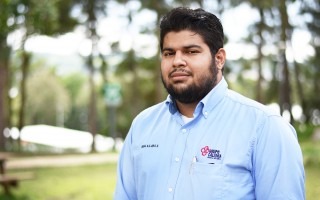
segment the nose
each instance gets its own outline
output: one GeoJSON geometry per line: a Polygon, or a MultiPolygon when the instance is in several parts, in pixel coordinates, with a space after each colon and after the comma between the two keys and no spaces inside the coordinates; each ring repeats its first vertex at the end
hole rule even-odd
{"type": "Polygon", "coordinates": [[[181,51],[177,51],[175,54],[173,62],[173,66],[176,67],[181,67],[186,65],[186,63],[183,53],[181,51]]]}

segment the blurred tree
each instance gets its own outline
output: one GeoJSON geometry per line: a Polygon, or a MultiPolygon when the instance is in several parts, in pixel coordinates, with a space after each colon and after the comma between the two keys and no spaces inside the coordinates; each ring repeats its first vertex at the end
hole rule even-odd
{"type": "MultiPolygon", "coordinates": [[[[316,118],[320,119],[320,95],[318,95],[320,92],[320,31],[320,0],[310,0],[308,1],[301,1],[302,4],[301,9],[301,13],[305,16],[306,22],[307,27],[310,32],[312,36],[311,44],[315,51],[314,55],[304,67],[299,69],[303,69],[305,77],[303,79],[303,88],[304,94],[301,94],[304,98],[301,100],[304,113],[306,118],[306,122],[315,121],[316,118]]],[[[297,76],[301,77],[302,75],[299,73],[297,76]]]]}
{"type": "Polygon", "coordinates": [[[9,122],[8,90],[9,90],[9,60],[11,52],[11,48],[7,44],[8,35],[16,28],[16,22],[15,20],[17,3],[16,1],[6,0],[2,0],[0,3],[0,151],[5,151],[5,138],[3,133],[4,129],[10,125],[9,122]]]}
{"type": "Polygon", "coordinates": [[[68,92],[63,85],[61,81],[55,74],[53,70],[48,69],[44,68],[40,68],[32,73],[29,78],[27,82],[26,86],[29,96],[26,103],[26,107],[28,108],[28,112],[26,114],[27,118],[27,124],[44,124],[56,126],[63,126],[65,117],[69,112],[71,107],[71,103],[70,98],[68,92]]]}
{"type": "Polygon", "coordinates": [[[70,12],[71,4],[71,0],[66,1],[58,0],[45,0],[40,2],[36,0],[21,0],[16,2],[16,14],[14,18],[15,21],[19,21],[16,26],[17,29],[21,30],[22,36],[20,43],[20,54],[21,64],[20,99],[19,119],[18,124],[18,129],[22,129],[25,124],[25,107],[27,96],[26,87],[26,83],[29,71],[32,54],[25,50],[25,44],[27,39],[37,34],[50,35],[56,35],[64,32],[65,31],[71,31],[76,23],[74,19],[66,15],[65,12],[69,10],[70,12]]]}
{"type": "MultiPolygon", "coordinates": [[[[264,101],[262,94],[263,92],[262,83],[264,80],[263,74],[262,72],[262,68],[264,56],[262,50],[262,49],[265,43],[265,39],[263,35],[269,28],[268,26],[265,22],[265,12],[268,12],[272,5],[272,1],[247,0],[231,0],[231,6],[237,6],[243,3],[247,3],[253,8],[257,10],[259,14],[259,20],[252,25],[251,24],[250,30],[248,36],[245,41],[249,42],[254,43],[257,49],[257,57],[255,60],[256,64],[257,62],[257,67],[258,77],[256,82],[255,95],[253,95],[257,101],[261,102],[265,102],[264,101]]],[[[245,69],[251,70],[253,65],[252,61],[248,62],[242,59],[238,61],[242,62],[242,66],[245,69]]],[[[238,76],[242,76],[240,72],[238,76]]],[[[242,81],[244,80],[239,80],[242,81]]]]}
{"type": "Polygon", "coordinates": [[[127,74],[131,76],[129,84],[127,85],[130,89],[131,90],[126,90],[126,94],[125,101],[131,105],[127,108],[129,112],[129,116],[132,118],[141,110],[142,102],[137,97],[141,96],[138,73],[139,69],[137,68],[143,66],[138,66],[137,59],[139,58],[137,58],[133,49],[131,49],[125,54],[125,58],[119,65],[117,69],[117,74],[121,75],[127,74]]]}
{"type": "MultiPolygon", "coordinates": [[[[123,103],[119,110],[118,124],[120,132],[123,133],[122,137],[126,136],[132,120],[137,114],[139,112],[145,108],[150,106],[154,104],[154,92],[155,88],[154,75],[154,66],[157,66],[158,62],[158,58],[153,57],[151,58],[143,58],[135,56],[135,57],[131,59],[135,59],[136,71],[134,75],[132,71],[126,70],[125,66],[129,64],[125,59],[124,62],[119,65],[119,69],[116,73],[122,76],[123,94],[123,103]],[[137,89],[133,90],[134,86],[137,89]],[[133,85],[136,84],[136,86],[133,85]]],[[[130,56],[133,56],[132,52],[130,56]]]]}
{"type": "MultiPolygon", "coordinates": [[[[94,137],[97,132],[97,101],[96,97],[97,97],[96,87],[94,79],[96,69],[102,66],[95,66],[95,59],[99,57],[99,51],[97,47],[100,38],[97,32],[98,23],[98,19],[106,15],[106,6],[107,0],[74,0],[75,4],[74,5],[80,7],[83,15],[86,19],[83,25],[86,30],[86,34],[87,38],[91,41],[91,50],[90,54],[86,58],[86,65],[89,72],[90,99],[89,104],[89,113],[88,117],[89,123],[89,131],[94,137]]],[[[96,151],[95,150],[95,142],[93,142],[92,147],[92,152],[96,151]]],[[[99,63],[102,64],[104,63],[99,63]]]]}
{"type": "Polygon", "coordinates": [[[249,4],[259,12],[259,21],[252,26],[248,41],[255,43],[257,47],[257,60],[256,58],[258,77],[256,84],[256,100],[264,103],[268,103],[277,96],[281,114],[285,111],[289,113],[291,122],[293,123],[293,119],[291,107],[292,101],[291,96],[292,94],[290,82],[289,63],[286,54],[287,48],[287,44],[291,42],[291,37],[293,28],[289,23],[287,5],[295,1],[265,1],[249,0],[245,1],[239,0],[231,0],[234,6],[245,2],[249,4]],[[269,92],[267,92],[265,97],[262,96],[263,92],[262,84],[264,79],[263,76],[262,66],[264,63],[273,65],[272,73],[273,77],[269,85],[269,92]],[[262,50],[267,41],[269,45],[275,45],[277,50],[278,55],[275,54],[271,55],[264,55],[262,50]],[[273,91],[278,91],[278,95],[273,91]],[[275,63],[274,60],[278,60],[275,63]]]}
{"type": "Polygon", "coordinates": [[[18,5],[19,17],[25,19],[19,26],[25,30],[21,43],[21,55],[22,63],[21,65],[22,77],[20,89],[21,93],[21,107],[19,115],[19,121],[18,128],[21,129],[24,125],[24,118],[26,94],[25,89],[25,85],[28,74],[31,57],[31,54],[26,51],[24,47],[25,43],[28,38],[37,34],[48,35],[57,35],[66,32],[71,31],[77,23],[75,19],[70,17],[69,12],[70,14],[72,0],[46,0],[40,2],[36,0],[24,0],[18,5]]]}
{"type": "Polygon", "coordinates": [[[287,46],[288,41],[290,44],[293,28],[289,22],[287,8],[287,1],[283,0],[284,1],[277,1],[276,5],[275,5],[278,10],[280,17],[280,34],[279,47],[278,45],[279,51],[279,67],[281,67],[282,71],[280,77],[279,99],[280,113],[283,114],[285,110],[286,111],[290,114],[290,122],[294,123],[293,122],[292,109],[291,89],[290,80],[289,66],[286,54],[287,46]]]}
{"type": "Polygon", "coordinates": [[[259,14],[259,21],[253,25],[255,30],[254,32],[249,33],[253,42],[256,41],[257,51],[258,52],[256,62],[257,60],[258,72],[258,78],[256,84],[255,95],[255,99],[261,103],[265,103],[265,101],[262,95],[264,90],[263,89],[262,84],[264,80],[263,71],[262,73],[263,65],[263,60],[267,57],[263,55],[262,48],[263,48],[265,43],[266,43],[264,35],[266,31],[271,32],[271,28],[266,24],[265,19],[265,12],[269,12],[269,14],[272,7],[272,1],[265,1],[251,0],[249,1],[252,6],[253,7],[257,9],[259,14]]]}
{"type": "MultiPolygon", "coordinates": [[[[144,71],[151,71],[148,78],[152,80],[154,77],[154,66],[157,66],[157,63],[155,61],[153,67],[149,68],[150,66],[141,65],[142,57],[137,56],[134,47],[134,39],[133,37],[130,45],[131,47],[129,51],[123,53],[123,60],[118,66],[116,70],[116,75],[121,76],[128,76],[131,78],[127,82],[123,81],[125,91],[124,95],[124,99],[125,103],[122,104],[127,108],[126,112],[131,120],[134,116],[146,106],[145,101],[140,99],[142,93],[140,81],[142,78],[140,74],[144,71]],[[131,106],[126,106],[124,105],[129,105],[131,106]]],[[[136,14],[146,8],[141,7],[140,6],[140,10],[131,9],[129,8],[127,16],[128,20],[127,32],[132,35],[136,34],[131,32],[133,24],[133,20],[136,14]]],[[[141,29],[139,34],[153,34],[155,30],[141,29]]],[[[155,86],[151,83],[150,87],[154,89],[149,92],[156,90],[155,86]]],[[[128,7],[131,2],[130,1],[124,6],[128,7]]],[[[150,98],[146,101],[154,101],[155,100],[150,98]]],[[[156,56],[148,59],[155,60],[156,56]]]]}
{"type": "Polygon", "coordinates": [[[72,74],[61,77],[62,82],[64,86],[64,87],[68,92],[70,99],[71,106],[69,114],[66,116],[65,121],[65,126],[72,129],[85,131],[88,130],[87,118],[86,116],[87,110],[86,108],[88,104],[88,99],[89,95],[87,91],[88,91],[87,80],[84,74],[80,73],[72,73],[72,74]]]}
{"type": "MultiPolygon", "coordinates": [[[[271,29],[265,21],[266,13],[269,13],[272,7],[272,1],[247,0],[231,0],[231,6],[235,7],[245,3],[249,4],[252,8],[256,9],[259,16],[258,20],[249,27],[249,32],[247,37],[244,41],[252,43],[256,46],[257,52],[257,57],[253,60],[247,61],[249,60],[241,59],[238,61],[241,63],[242,69],[241,71],[244,72],[248,70],[252,70],[253,66],[257,65],[257,70],[258,77],[255,84],[254,94],[248,95],[260,102],[264,103],[265,101],[263,94],[263,89],[262,84],[263,86],[264,77],[262,69],[265,62],[266,55],[264,55],[262,50],[266,42],[266,32],[272,31],[269,29],[271,29]]],[[[238,73],[238,81],[243,82],[245,81],[242,73],[238,73]]]]}

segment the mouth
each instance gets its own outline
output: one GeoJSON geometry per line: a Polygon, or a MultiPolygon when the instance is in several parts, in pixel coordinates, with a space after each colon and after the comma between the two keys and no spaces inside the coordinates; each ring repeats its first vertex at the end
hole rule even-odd
{"type": "Polygon", "coordinates": [[[176,82],[180,82],[185,81],[190,75],[191,77],[191,73],[187,71],[183,70],[176,70],[172,71],[169,75],[169,77],[172,81],[176,82]]]}
{"type": "Polygon", "coordinates": [[[191,76],[191,72],[185,70],[177,69],[175,70],[174,70],[169,74],[169,78],[173,78],[184,77],[191,76]]]}

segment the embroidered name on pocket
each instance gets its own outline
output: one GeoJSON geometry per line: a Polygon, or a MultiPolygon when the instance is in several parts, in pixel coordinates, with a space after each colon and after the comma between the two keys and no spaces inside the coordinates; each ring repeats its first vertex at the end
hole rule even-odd
{"type": "Polygon", "coordinates": [[[156,148],[160,145],[156,144],[145,144],[140,147],[142,148],[156,148]]]}

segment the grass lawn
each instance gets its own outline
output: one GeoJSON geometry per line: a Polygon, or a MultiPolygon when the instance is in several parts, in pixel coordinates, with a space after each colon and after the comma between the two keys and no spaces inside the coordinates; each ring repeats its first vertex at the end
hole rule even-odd
{"type": "Polygon", "coordinates": [[[308,141],[309,142],[305,142],[301,143],[301,147],[303,152],[304,158],[305,167],[306,179],[306,199],[309,200],[318,200],[320,196],[320,142],[316,142],[308,141]]]}
{"type": "Polygon", "coordinates": [[[320,166],[308,166],[305,168],[306,174],[306,199],[309,200],[318,200],[320,196],[320,166]]]}
{"type": "MultiPolygon", "coordinates": [[[[12,196],[4,196],[2,186],[0,192],[0,199],[3,200],[105,200],[112,199],[115,186],[116,174],[116,163],[112,164],[106,164],[90,165],[74,167],[46,168],[27,170],[26,171],[34,173],[36,179],[21,181],[18,188],[12,188],[12,196]]],[[[21,170],[15,171],[11,170],[10,173],[21,173],[21,170]]]]}

